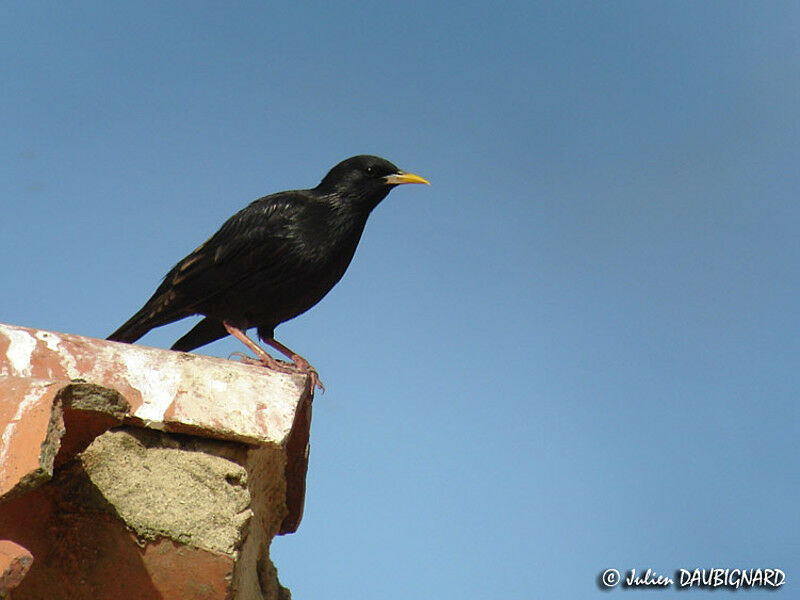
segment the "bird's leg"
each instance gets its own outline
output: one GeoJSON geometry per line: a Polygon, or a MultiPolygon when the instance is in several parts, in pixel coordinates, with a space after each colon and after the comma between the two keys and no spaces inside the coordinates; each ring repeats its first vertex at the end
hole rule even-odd
{"type": "Polygon", "coordinates": [[[222,322],[227,332],[242,342],[258,357],[262,364],[274,370],[281,372],[287,372],[286,367],[270,355],[247,336],[245,332],[225,321],[222,322]]]}
{"type": "MultiPolygon", "coordinates": [[[[260,360],[267,367],[280,372],[287,372],[291,367],[285,363],[281,363],[270,355],[250,338],[240,329],[223,320],[223,325],[228,333],[236,338],[246,345],[260,360]]],[[[294,369],[308,374],[312,381],[312,390],[318,387],[324,392],[325,388],[321,382],[318,373],[308,362],[308,361],[279,342],[271,338],[265,338],[265,342],[292,360],[294,364],[294,369]]],[[[246,357],[242,355],[244,359],[251,360],[246,357]]]]}
{"type": "Polygon", "coordinates": [[[290,359],[294,364],[298,371],[304,372],[310,376],[312,380],[312,389],[318,387],[324,392],[325,388],[321,382],[317,371],[310,364],[307,360],[290,349],[273,338],[264,338],[263,341],[290,359]]]}

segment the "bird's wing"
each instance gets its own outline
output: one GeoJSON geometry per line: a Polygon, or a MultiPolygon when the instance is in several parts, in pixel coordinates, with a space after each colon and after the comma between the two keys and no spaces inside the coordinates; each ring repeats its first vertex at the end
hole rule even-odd
{"type": "Polygon", "coordinates": [[[283,192],[256,201],[232,217],[210,238],[177,264],[168,273],[152,298],[162,297],[165,307],[182,312],[191,311],[211,298],[224,293],[247,278],[258,276],[260,281],[284,281],[291,276],[295,263],[295,254],[292,249],[295,239],[296,215],[303,210],[304,198],[300,192],[283,192]]]}
{"type": "Polygon", "coordinates": [[[131,342],[137,340],[151,329],[200,312],[203,306],[250,277],[269,286],[269,282],[286,283],[300,270],[296,269],[298,254],[294,251],[298,238],[297,227],[308,204],[307,192],[292,191],[270,195],[255,201],[233,216],[212,236],[170,270],[152,296],[139,311],[108,338],[113,340],[131,342]]]}

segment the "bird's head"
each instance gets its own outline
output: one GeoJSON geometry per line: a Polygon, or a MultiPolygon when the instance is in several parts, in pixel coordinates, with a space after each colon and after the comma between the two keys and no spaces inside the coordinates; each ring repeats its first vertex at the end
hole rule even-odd
{"type": "Polygon", "coordinates": [[[387,160],[376,156],[361,155],[346,159],[331,169],[316,188],[319,192],[329,195],[334,195],[342,201],[358,205],[371,210],[397,185],[413,183],[430,184],[427,180],[417,175],[403,171],[387,160]]]}

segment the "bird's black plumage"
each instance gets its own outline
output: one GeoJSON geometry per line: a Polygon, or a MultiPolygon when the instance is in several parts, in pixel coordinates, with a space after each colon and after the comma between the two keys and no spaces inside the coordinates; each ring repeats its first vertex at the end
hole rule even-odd
{"type": "Polygon", "coordinates": [[[255,327],[263,340],[272,340],[276,326],[303,313],[320,301],[340,279],[351,261],[370,213],[395,186],[402,183],[427,183],[423,178],[401,171],[386,159],[363,155],[350,158],[335,166],[314,189],[279,192],[256,200],[233,216],[210,238],[172,268],[147,303],[107,339],[133,343],[153,328],[193,315],[205,315],[204,319],[171,347],[176,350],[189,351],[227,335],[226,324],[242,331],[255,327]]]}

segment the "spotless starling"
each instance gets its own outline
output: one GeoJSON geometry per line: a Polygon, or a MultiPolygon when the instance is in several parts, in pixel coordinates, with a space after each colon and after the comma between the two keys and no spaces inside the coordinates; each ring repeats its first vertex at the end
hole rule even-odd
{"type": "Polygon", "coordinates": [[[107,339],[132,343],[154,328],[194,315],[205,317],[172,346],[172,350],[189,351],[231,334],[244,343],[267,367],[284,372],[292,370],[309,373],[314,386],[322,387],[315,369],[304,358],[274,339],[274,327],[307,311],[321,300],[341,278],[350,263],[370,213],[396,185],[412,183],[429,184],[423,177],[402,171],[381,157],[362,155],[347,159],[335,166],[314,189],[279,192],[256,200],[227,220],[217,232],[171,269],[153,295],[140,310],[107,339]],[[278,362],[245,334],[249,328],[256,328],[259,338],[292,361],[294,365],[278,362]]]}

